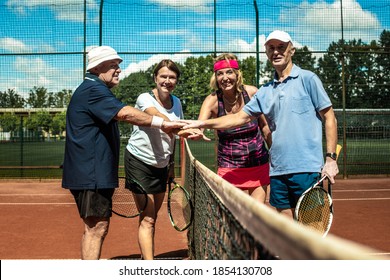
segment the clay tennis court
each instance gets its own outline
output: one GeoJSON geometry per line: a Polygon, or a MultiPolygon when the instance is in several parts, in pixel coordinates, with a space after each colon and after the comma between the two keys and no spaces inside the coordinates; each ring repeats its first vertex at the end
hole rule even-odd
{"type": "MultiPolygon", "coordinates": [[[[59,180],[0,180],[0,210],[2,214],[0,220],[2,227],[0,234],[0,259],[80,259],[80,243],[83,227],[72,197],[68,191],[61,188],[59,180]]],[[[366,178],[364,179],[339,179],[333,187],[334,209],[335,214],[333,223],[330,233],[341,237],[373,248],[382,252],[385,257],[390,257],[390,178],[366,178]]],[[[112,219],[109,232],[104,244],[101,259],[128,258],[137,260],[140,256],[137,241],[137,218],[131,219],[120,218],[114,215],[112,219]]],[[[170,225],[165,202],[161,210],[157,224],[155,243],[156,252],[156,259],[182,259],[187,257],[187,247],[186,232],[178,232],[170,225]]]]}

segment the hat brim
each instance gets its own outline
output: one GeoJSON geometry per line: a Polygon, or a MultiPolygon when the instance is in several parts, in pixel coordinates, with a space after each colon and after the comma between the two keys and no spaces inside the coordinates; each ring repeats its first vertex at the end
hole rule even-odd
{"type": "Polygon", "coordinates": [[[115,54],[102,58],[89,63],[86,70],[89,70],[99,65],[104,62],[114,60],[120,60],[121,63],[124,60],[121,57],[115,54]]]}
{"type": "Polygon", "coordinates": [[[269,41],[273,40],[277,40],[285,43],[290,42],[291,42],[291,40],[286,38],[282,38],[284,39],[277,37],[270,37],[272,38],[267,38],[266,42],[264,44],[265,46],[268,42],[269,44],[269,41]]]}

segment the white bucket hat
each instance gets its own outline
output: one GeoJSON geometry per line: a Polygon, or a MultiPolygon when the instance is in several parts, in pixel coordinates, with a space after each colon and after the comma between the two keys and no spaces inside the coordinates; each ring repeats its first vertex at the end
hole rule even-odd
{"type": "Polygon", "coordinates": [[[121,63],[123,60],[117,53],[114,49],[108,46],[100,46],[98,47],[92,48],[88,53],[87,55],[88,59],[88,63],[87,70],[89,70],[93,68],[106,61],[113,60],[120,60],[121,63]]]}
{"type": "Polygon", "coordinates": [[[265,43],[263,44],[266,45],[270,40],[275,39],[284,42],[292,42],[292,40],[289,34],[286,32],[278,30],[274,30],[276,31],[271,32],[266,39],[265,43]]]}

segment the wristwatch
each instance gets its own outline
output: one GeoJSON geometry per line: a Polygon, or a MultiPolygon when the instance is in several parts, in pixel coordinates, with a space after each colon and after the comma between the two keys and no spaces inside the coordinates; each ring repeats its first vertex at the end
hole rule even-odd
{"type": "Polygon", "coordinates": [[[335,153],[326,153],[326,157],[330,157],[331,159],[336,160],[337,158],[337,154],[335,153]]]}

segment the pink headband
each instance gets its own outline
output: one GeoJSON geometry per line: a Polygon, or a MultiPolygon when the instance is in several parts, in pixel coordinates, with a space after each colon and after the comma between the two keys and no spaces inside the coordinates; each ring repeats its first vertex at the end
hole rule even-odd
{"type": "Polygon", "coordinates": [[[221,61],[217,61],[214,65],[214,72],[219,70],[221,69],[228,68],[239,69],[239,66],[237,60],[219,60],[221,61]]]}

